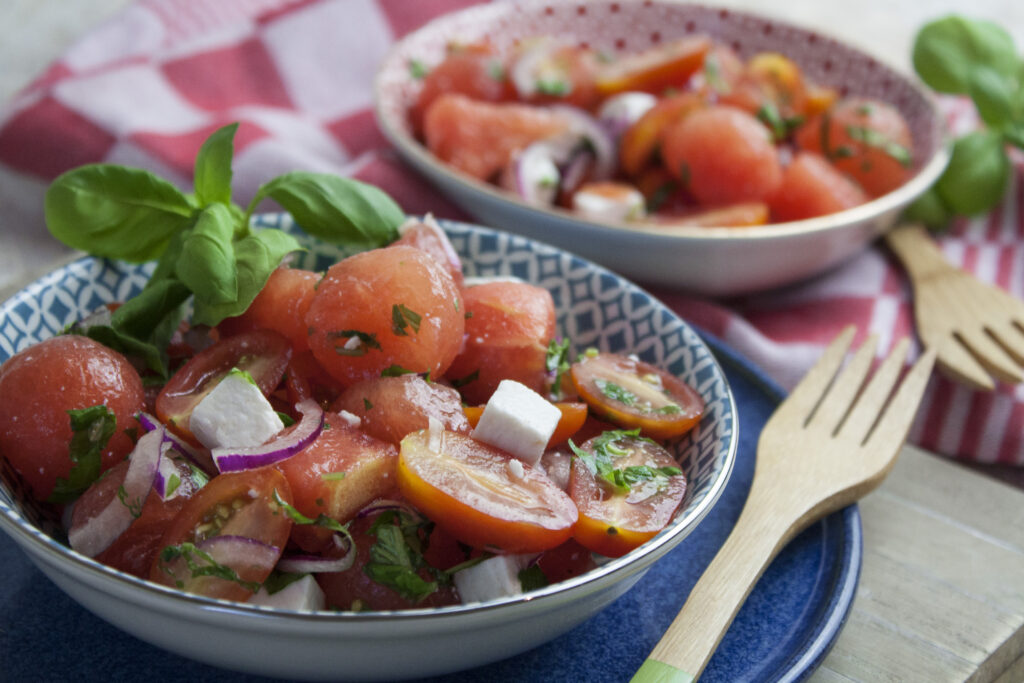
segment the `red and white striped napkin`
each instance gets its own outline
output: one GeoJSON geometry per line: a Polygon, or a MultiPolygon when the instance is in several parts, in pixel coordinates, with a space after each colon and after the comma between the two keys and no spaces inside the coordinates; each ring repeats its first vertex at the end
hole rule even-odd
{"type": "MultiPolygon", "coordinates": [[[[472,0],[140,0],[75,44],[0,114],[0,164],[44,182],[79,164],[101,161],[142,166],[187,188],[196,149],[212,130],[233,121],[243,122],[236,137],[235,190],[237,201],[247,202],[259,184],[276,175],[297,169],[344,174],[381,186],[409,212],[463,219],[467,217],[398,159],[376,127],[372,107],[372,81],[378,64],[395,40],[438,15],[476,3],[472,0]]],[[[659,288],[654,293],[690,321],[711,332],[742,353],[785,387],[791,387],[844,325],[855,323],[861,335],[878,334],[881,356],[902,336],[914,336],[908,285],[898,264],[881,246],[874,246],[823,277],[779,291],[724,301],[710,301],[659,288]]],[[[1024,465],[1024,387],[1001,386],[994,393],[978,393],[937,377],[930,385],[910,439],[923,447],[949,456],[983,462],[1024,465]]],[[[939,241],[949,260],[1019,296],[1024,296],[1024,160],[1017,156],[1012,187],[1003,205],[985,218],[960,222],[939,241]]],[[[18,208],[43,226],[41,204],[18,208]]]]}

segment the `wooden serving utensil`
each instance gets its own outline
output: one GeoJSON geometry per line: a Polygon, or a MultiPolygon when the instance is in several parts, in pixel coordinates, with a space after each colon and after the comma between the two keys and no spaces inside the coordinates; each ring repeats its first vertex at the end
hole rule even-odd
{"type": "Polygon", "coordinates": [[[938,350],[937,365],[955,380],[979,389],[994,390],[993,376],[1004,382],[1017,383],[1024,380],[1024,303],[999,288],[983,283],[967,272],[950,264],[925,228],[918,224],[905,224],[892,229],[886,236],[886,242],[902,262],[912,280],[915,317],[918,333],[924,346],[938,350]]]}
{"type": "Polygon", "coordinates": [[[925,352],[890,398],[901,372],[909,345],[905,338],[866,382],[875,353],[874,338],[862,346],[842,371],[838,373],[854,336],[854,327],[849,327],[827,348],[823,356],[769,419],[759,438],[754,476],[748,498],[734,529],[691,592],[679,614],[633,678],[633,683],[689,683],[699,676],[748,594],[767,566],[785,544],[814,521],[857,500],[880,484],[890,469],[906,437],[935,360],[935,351],[925,352]]]}

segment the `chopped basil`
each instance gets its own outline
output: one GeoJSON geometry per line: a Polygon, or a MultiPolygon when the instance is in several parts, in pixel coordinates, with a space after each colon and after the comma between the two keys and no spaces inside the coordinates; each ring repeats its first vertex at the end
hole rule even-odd
{"type": "Polygon", "coordinates": [[[537,92],[544,95],[559,97],[567,95],[572,91],[571,84],[567,81],[563,79],[551,78],[553,79],[540,79],[535,83],[537,92]]]}
{"type": "Polygon", "coordinates": [[[867,127],[857,126],[847,126],[846,131],[850,138],[859,141],[866,145],[880,150],[905,167],[909,167],[912,162],[911,153],[906,147],[893,141],[878,131],[867,127]]]}
{"type": "Polygon", "coordinates": [[[381,346],[374,333],[368,333],[357,330],[341,330],[327,333],[328,338],[338,339],[339,338],[345,338],[348,340],[343,344],[339,345],[335,345],[335,352],[340,355],[351,356],[362,356],[366,354],[369,349],[381,350],[381,346]],[[352,344],[352,338],[358,339],[359,344],[352,344]]]}
{"type": "Polygon", "coordinates": [[[363,397],[363,402],[364,410],[369,411],[373,409],[373,405],[371,401],[367,398],[363,397]]]}
{"type": "Polygon", "coordinates": [[[342,534],[351,541],[351,537],[347,527],[336,520],[322,513],[318,515],[315,519],[306,516],[282,498],[275,488],[273,496],[274,502],[283,509],[285,513],[293,523],[300,525],[311,525],[326,528],[342,534]]]}
{"type": "Polygon", "coordinates": [[[478,379],[480,373],[478,368],[464,377],[451,379],[450,383],[452,387],[458,389],[478,379]]]}
{"type": "Polygon", "coordinates": [[[409,71],[410,75],[417,80],[421,80],[426,77],[429,71],[425,64],[421,60],[415,59],[410,59],[408,63],[409,71]]]}
{"type": "Polygon", "coordinates": [[[534,564],[522,570],[517,574],[523,591],[525,592],[542,588],[548,586],[549,582],[547,577],[538,565],[534,564]]]}
{"type": "Polygon", "coordinates": [[[562,395],[561,387],[563,375],[570,370],[569,355],[569,339],[560,340],[552,339],[549,343],[546,354],[545,365],[547,372],[552,374],[550,394],[559,399],[562,395]]]}
{"type": "Polygon", "coordinates": [[[127,500],[127,492],[123,484],[117,490],[118,500],[128,509],[133,518],[138,518],[141,514],[142,506],[143,502],[141,498],[136,498],[132,500],[127,500]]]}
{"type": "Polygon", "coordinates": [[[321,479],[324,481],[339,481],[344,479],[347,475],[347,471],[337,471],[335,472],[326,472],[321,475],[321,479]]]}
{"type": "Polygon", "coordinates": [[[678,467],[661,467],[657,468],[644,465],[635,465],[620,469],[614,467],[614,460],[629,455],[629,451],[621,446],[620,442],[628,440],[652,441],[646,437],[641,437],[639,428],[632,430],[608,430],[591,442],[591,450],[584,450],[578,447],[570,440],[569,445],[576,457],[594,476],[610,485],[618,493],[625,494],[629,492],[633,485],[647,481],[666,483],[668,478],[682,473],[678,467]]]}
{"type": "Polygon", "coordinates": [[[420,602],[438,589],[438,581],[428,581],[419,574],[419,570],[428,568],[422,554],[419,532],[422,524],[411,520],[408,516],[395,511],[386,511],[378,516],[368,532],[376,537],[376,541],[370,549],[370,560],[364,567],[363,572],[375,582],[390,588],[410,601],[420,602]]]}
{"type": "Polygon", "coordinates": [[[408,336],[406,328],[411,327],[414,332],[418,333],[421,320],[421,316],[407,307],[403,304],[396,304],[392,306],[392,330],[395,335],[400,336],[408,336]]]}
{"type": "Polygon", "coordinates": [[[101,455],[109,440],[116,430],[116,416],[107,406],[98,405],[89,408],[67,411],[70,418],[70,425],[73,433],[69,448],[69,457],[73,464],[67,478],[58,478],[48,501],[54,503],[67,503],[76,499],[100,477],[101,463],[101,455]]]}
{"type": "Polygon", "coordinates": [[[262,585],[267,592],[272,595],[282,590],[293,583],[309,575],[304,573],[300,573],[282,572],[274,569],[262,585]]]}
{"type": "Polygon", "coordinates": [[[286,428],[295,424],[297,422],[291,416],[286,413],[279,411],[275,411],[281,421],[286,428]]]}
{"type": "Polygon", "coordinates": [[[675,403],[670,403],[656,408],[646,401],[641,401],[640,397],[631,391],[614,382],[597,377],[594,382],[599,391],[606,397],[619,402],[628,407],[636,409],[648,414],[677,414],[681,412],[681,407],[675,403]]]}
{"type": "Polygon", "coordinates": [[[395,377],[407,374],[415,374],[414,372],[396,364],[393,364],[381,371],[381,377],[395,377]]]}
{"type": "MultiPolygon", "coordinates": [[[[176,546],[167,546],[161,551],[160,556],[161,570],[168,574],[172,574],[168,564],[180,558],[184,560],[192,578],[204,576],[209,576],[237,583],[244,588],[254,593],[259,589],[260,583],[242,580],[234,569],[219,563],[208,553],[200,549],[192,543],[186,542],[176,546]],[[197,558],[206,563],[201,565],[197,558]]],[[[184,588],[184,582],[179,579],[175,582],[178,588],[184,588]]]]}
{"type": "Polygon", "coordinates": [[[227,376],[237,376],[243,379],[254,386],[258,386],[256,381],[253,377],[248,371],[241,369],[237,367],[233,367],[227,374],[227,376]]]}

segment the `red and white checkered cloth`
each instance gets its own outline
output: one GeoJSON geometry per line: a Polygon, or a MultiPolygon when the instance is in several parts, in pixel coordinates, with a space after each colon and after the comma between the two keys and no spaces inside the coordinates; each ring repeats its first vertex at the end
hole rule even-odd
{"type": "MultiPolygon", "coordinates": [[[[46,181],[82,163],[102,161],[146,167],[187,188],[196,150],[210,132],[231,121],[242,121],[236,140],[235,199],[246,203],[259,184],[280,173],[301,169],[353,176],[383,187],[408,211],[461,219],[466,217],[400,161],[377,129],[371,108],[372,82],[376,67],[395,40],[437,15],[476,3],[472,0],[141,0],[74,45],[0,114],[0,164],[46,181]]],[[[843,325],[855,323],[862,334],[878,333],[883,355],[897,338],[914,334],[908,287],[899,265],[877,245],[822,278],[780,291],[716,303],[661,289],[654,292],[687,319],[711,332],[751,359],[784,386],[791,387],[843,325]]],[[[993,393],[978,393],[937,377],[931,382],[910,440],[932,451],[975,461],[1024,465],[1024,387],[1001,386],[993,393]]],[[[1024,295],[1024,163],[1017,156],[1014,181],[1004,205],[984,219],[962,222],[939,241],[951,261],[1019,296],[1024,295]]],[[[42,208],[32,207],[42,230],[42,208]]]]}

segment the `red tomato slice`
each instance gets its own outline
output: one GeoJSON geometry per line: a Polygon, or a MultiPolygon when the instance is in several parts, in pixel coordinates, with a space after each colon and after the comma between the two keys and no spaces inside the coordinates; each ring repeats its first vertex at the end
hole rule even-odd
{"type": "Polygon", "coordinates": [[[500,450],[456,432],[438,431],[439,450],[432,449],[430,430],[422,430],[409,435],[402,441],[398,466],[398,484],[403,495],[428,517],[461,541],[478,548],[494,548],[513,553],[537,552],[555,547],[570,538],[577,517],[576,509],[569,497],[541,472],[517,461],[511,466],[512,458],[500,450]],[[515,475],[522,464],[521,477],[515,475]]]}
{"type": "MultiPolygon", "coordinates": [[[[682,500],[686,489],[685,475],[663,472],[660,467],[678,471],[678,464],[663,447],[651,440],[632,436],[622,436],[610,439],[614,443],[615,455],[609,455],[611,468],[638,479],[630,484],[627,490],[619,490],[593,473],[579,458],[574,458],[568,491],[579,511],[579,519],[574,529],[574,538],[582,545],[597,553],[610,557],[618,557],[641,545],[668,524],[682,500]]],[[[588,440],[580,449],[601,457],[600,451],[616,431],[588,440]]]]}
{"type": "Polygon", "coordinates": [[[580,396],[596,414],[622,427],[641,429],[645,435],[658,439],[666,439],[681,435],[691,429],[701,418],[704,408],[703,400],[695,391],[678,378],[647,363],[616,354],[600,353],[585,358],[572,365],[571,376],[580,396]]]}
{"type": "Polygon", "coordinates": [[[178,370],[161,391],[156,400],[155,407],[159,419],[176,433],[194,444],[199,444],[189,429],[189,421],[194,408],[233,367],[248,372],[265,395],[269,395],[281,381],[291,356],[291,350],[288,340],[278,333],[268,330],[255,330],[225,339],[199,353],[178,370]]]}
{"type": "Polygon", "coordinates": [[[288,539],[293,524],[275,500],[275,493],[289,505],[293,502],[288,480],[272,466],[253,470],[217,476],[190,498],[162,536],[159,545],[161,553],[169,547],[190,543],[197,545],[217,537],[234,537],[253,541],[253,559],[242,556],[224,564],[236,572],[241,582],[191,572],[185,567],[167,563],[158,553],[150,570],[149,579],[163,585],[178,587],[187,592],[224,599],[244,601],[253,594],[242,582],[258,584],[266,580],[274,565],[257,557],[257,552],[269,547],[276,548],[278,557],[288,539]]]}

